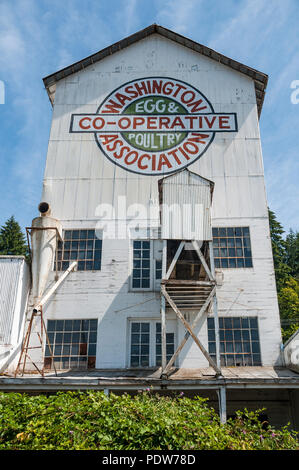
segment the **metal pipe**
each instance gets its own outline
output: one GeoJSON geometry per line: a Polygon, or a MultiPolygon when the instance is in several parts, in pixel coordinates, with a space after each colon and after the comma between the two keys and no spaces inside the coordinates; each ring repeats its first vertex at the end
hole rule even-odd
{"type": "Polygon", "coordinates": [[[33,312],[37,312],[41,310],[42,306],[46,303],[56,290],[63,281],[76,266],[78,261],[74,261],[69,267],[49,290],[45,296],[34,306],[33,311],[33,312]]]}
{"type": "Polygon", "coordinates": [[[219,410],[220,420],[221,424],[225,424],[227,420],[227,416],[226,399],[226,390],[225,386],[220,386],[219,390],[218,391],[219,406],[219,410]]]}
{"type": "MultiPolygon", "coordinates": [[[[162,294],[161,297],[161,354],[162,358],[161,362],[162,370],[163,371],[166,366],[167,359],[166,356],[166,303],[165,298],[162,294]]],[[[162,280],[166,274],[167,264],[167,240],[163,240],[162,261],[162,280]]]]}
{"type": "MultiPolygon", "coordinates": [[[[219,324],[218,311],[218,309],[217,294],[215,290],[215,294],[213,298],[213,306],[214,320],[215,334],[216,356],[216,363],[219,369],[221,370],[220,346],[219,324]]],[[[215,269],[213,251],[213,242],[211,241],[210,240],[209,245],[210,262],[212,275],[215,279],[215,269]]]]}

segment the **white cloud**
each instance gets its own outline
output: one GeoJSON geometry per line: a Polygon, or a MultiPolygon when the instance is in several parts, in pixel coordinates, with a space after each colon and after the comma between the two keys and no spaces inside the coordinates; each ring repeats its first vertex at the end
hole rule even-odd
{"type": "Polygon", "coordinates": [[[121,19],[122,23],[124,23],[125,27],[124,32],[124,36],[134,33],[133,29],[137,23],[137,9],[136,11],[137,4],[137,0],[127,0],[125,3],[126,5],[123,11],[121,8],[121,19]]]}
{"type": "MultiPolygon", "coordinates": [[[[297,207],[294,198],[297,188],[295,165],[299,143],[294,129],[290,138],[290,130],[297,126],[299,105],[290,105],[290,80],[299,79],[298,72],[299,55],[297,51],[298,39],[298,0],[227,0],[223,1],[195,0],[87,0],[0,0],[0,79],[5,82],[9,104],[1,110],[9,109],[9,118],[14,115],[21,117],[15,127],[15,135],[1,137],[0,157],[8,161],[4,148],[8,151],[10,168],[5,178],[12,184],[5,196],[8,201],[14,201],[17,188],[23,199],[22,217],[34,210],[40,194],[41,182],[48,140],[51,109],[41,78],[111,44],[136,30],[155,22],[196,40],[240,61],[271,74],[262,116],[263,128],[262,141],[265,157],[266,179],[269,201],[287,229],[295,219],[297,207]],[[283,119],[274,118],[279,113],[283,115],[283,119]],[[286,99],[291,108],[284,107],[286,99]],[[282,187],[283,191],[277,191],[277,187],[282,187]]],[[[1,211],[6,208],[7,203],[2,201],[1,211]]]]}
{"type": "Polygon", "coordinates": [[[69,1],[47,0],[43,2],[28,0],[0,1],[0,79],[4,81],[6,86],[6,106],[1,108],[1,112],[8,113],[8,117],[13,134],[8,137],[2,131],[0,154],[2,174],[0,172],[1,182],[6,185],[5,196],[0,202],[0,211],[2,218],[10,215],[7,211],[14,207],[16,199],[22,199],[22,208],[17,215],[23,225],[28,224],[35,213],[35,207],[40,196],[49,132],[51,109],[42,81],[42,77],[63,67],[107,45],[106,32],[109,27],[105,25],[100,10],[95,2],[94,9],[87,10],[81,7],[81,3],[75,0],[69,1]]]}
{"type": "Polygon", "coordinates": [[[272,42],[282,26],[287,26],[290,12],[294,4],[292,0],[285,0],[282,2],[279,0],[266,1],[262,0],[247,0],[238,3],[238,7],[234,9],[230,20],[223,23],[217,35],[215,35],[209,44],[210,47],[219,51],[224,51],[228,55],[242,62],[247,58],[254,59],[255,63],[251,66],[262,66],[262,71],[268,62],[267,58],[270,49],[274,53],[277,44],[272,42]]]}
{"type": "Polygon", "coordinates": [[[163,26],[165,26],[179,33],[184,34],[190,36],[189,32],[193,25],[195,17],[200,17],[199,12],[203,4],[203,0],[167,0],[166,2],[158,3],[161,7],[157,14],[157,21],[163,26]]]}

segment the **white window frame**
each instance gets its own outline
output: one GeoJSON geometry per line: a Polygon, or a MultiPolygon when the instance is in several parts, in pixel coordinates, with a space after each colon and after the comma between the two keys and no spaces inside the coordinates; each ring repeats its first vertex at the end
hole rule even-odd
{"type": "Polygon", "coordinates": [[[153,270],[154,266],[153,251],[153,240],[145,239],[132,239],[131,242],[130,249],[131,253],[130,260],[130,290],[134,292],[148,291],[152,291],[153,289],[153,270]],[[133,273],[134,265],[133,267],[134,255],[134,242],[137,242],[135,241],[145,242],[145,241],[150,243],[150,268],[149,266],[150,272],[150,286],[148,287],[133,287],[133,273]]]}
{"type": "MultiPolygon", "coordinates": [[[[127,368],[131,369],[135,369],[154,368],[161,367],[156,365],[156,324],[161,322],[161,318],[143,318],[137,317],[128,319],[128,329],[127,327],[128,334],[127,347],[127,368]],[[131,333],[132,323],[149,323],[149,333],[150,337],[149,344],[149,366],[131,366],[131,333]]],[[[177,346],[177,324],[176,320],[172,320],[171,325],[167,325],[166,333],[174,333],[174,353],[177,346]]]]}
{"type": "Polygon", "coordinates": [[[130,267],[129,265],[130,273],[130,291],[134,292],[151,291],[160,291],[160,283],[161,279],[156,279],[156,263],[157,257],[155,257],[155,253],[154,244],[156,242],[161,242],[161,255],[162,253],[162,240],[150,239],[139,238],[137,239],[132,239],[130,245],[130,267]],[[144,287],[133,287],[133,274],[134,264],[133,266],[134,258],[134,241],[139,241],[143,242],[146,241],[150,243],[150,285],[148,288],[144,287]]]}
{"type": "MultiPolygon", "coordinates": [[[[76,271],[80,273],[86,272],[90,273],[91,272],[100,272],[102,271],[103,263],[103,230],[101,229],[97,229],[96,227],[92,226],[93,227],[88,227],[84,226],[76,227],[70,226],[72,227],[64,227],[62,231],[62,244],[63,244],[68,241],[71,241],[65,239],[65,232],[68,231],[72,231],[70,232],[83,230],[87,231],[88,230],[93,230],[96,234],[96,238],[102,242],[101,247],[100,269],[91,269],[93,270],[86,269],[82,269],[78,270],[76,267],[76,271]],[[99,234],[101,234],[101,237],[98,237],[99,234]]],[[[55,249],[55,253],[54,258],[52,262],[52,271],[55,271],[56,256],[57,246],[55,249]]],[[[73,261],[77,261],[77,262],[81,261],[79,258],[75,260],[68,259],[69,263],[73,261]]],[[[62,260],[58,260],[58,264],[60,261],[62,264],[62,260]]],[[[64,271],[61,269],[62,270],[57,270],[60,272],[64,271]]],[[[79,252],[81,250],[78,250],[78,254],[79,252]]],[[[93,249],[94,253],[95,249],[93,249]]],[[[87,258],[86,260],[83,261],[87,261],[87,258]]],[[[66,261],[68,260],[63,260],[66,261]]]]}

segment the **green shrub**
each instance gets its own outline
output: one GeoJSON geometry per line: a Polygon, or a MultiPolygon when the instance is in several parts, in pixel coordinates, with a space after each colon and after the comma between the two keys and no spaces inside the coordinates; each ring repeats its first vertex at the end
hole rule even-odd
{"type": "Polygon", "coordinates": [[[299,444],[296,433],[285,428],[277,431],[270,427],[265,428],[258,418],[259,412],[238,412],[236,419],[228,421],[226,425],[220,425],[217,413],[207,404],[207,400],[199,397],[191,399],[180,396],[174,398],[161,396],[150,392],[142,392],[133,397],[126,394],[119,396],[112,394],[108,397],[102,392],[89,391],[87,392],[60,392],[48,397],[44,395],[32,396],[13,393],[0,393],[0,449],[73,450],[182,450],[205,449],[299,449],[299,444]]]}

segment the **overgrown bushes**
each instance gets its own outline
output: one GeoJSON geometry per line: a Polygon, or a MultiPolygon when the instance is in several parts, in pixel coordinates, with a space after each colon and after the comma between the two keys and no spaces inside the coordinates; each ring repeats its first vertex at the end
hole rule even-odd
{"type": "Polygon", "coordinates": [[[188,399],[181,394],[176,398],[162,397],[148,391],[139,393],[134,397],[127,395],[117,396],[112,394],[108,397],[101,392],[91,391],[87,392],[62,392],[48,397],[44,395],[32,396],[13,393],[0,393],[0,449],[73,450],[97,449],[102,450],[160,450],[227,449],[299,449],[299,444],[296,433],[285,428],[278,430],[268,427],[259,421],[257,412],[238,412],[236,419],[228,421],[226,425],[220,425],[218,416],[203,398],[188,399]]]}

